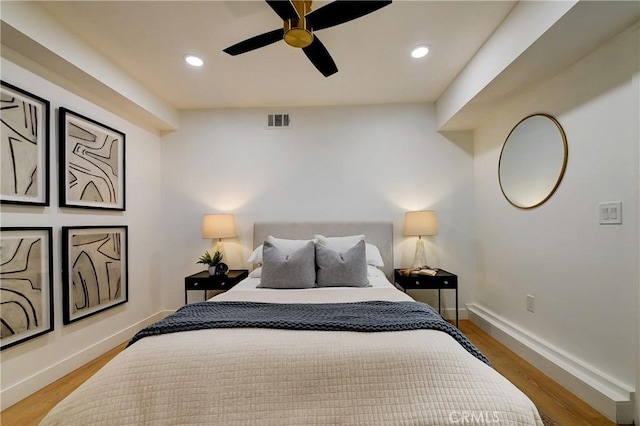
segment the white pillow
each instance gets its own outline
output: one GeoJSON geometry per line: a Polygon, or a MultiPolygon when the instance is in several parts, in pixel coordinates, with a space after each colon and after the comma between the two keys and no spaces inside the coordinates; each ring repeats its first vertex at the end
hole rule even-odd
{"type": "Polygon", "coordinates": [[[247,260],[247,263],[251,263],[260,264],[262,263],[262,259],[263,245],[260,245],[254,250],[247,260]]]}
{"type": "Polygon", "coordinates": [[[262,267],[259,267],[257,268],[251,272],[250,272],[248,276],[251,278],[260,278],[262,273],[262,267]]]}
{"type": "MultiPolygon", "coordinates": [[[[376,267],[371,265],[367,265],[367,276],[370,277],[385,277],[385,276],[384,272],[376,267]]],[[[254,270],[252,273],[255,272],[254,270]]],[[[252,274],[248,275],[251,276],[251,275],[252,274]]]]}
{"type": "MultiPolygon", "coordinates": [[[[342,253],[348,250],[360,241],[365,239],[365,235],[358,235],[339,237],[327,237],[317,234],[315,236],[317,243],[336,251],[342,253]]],[[[367,264],[379,267],[384,267],[384,263],[379,250],[376,245],[366,243],[365,247],[367,264]]]]}
{"type": "Polygon", "coordinates": [[[378,267],[384,267],[384,262],[379,251],[378,247],[372,244],[366,243],[366,248],[365,246],[367,261],[367,265],[372,265],[378,267]]]}
{"type": "MultiPolygon", "coordinates": [[[[271,235],[267,237],[267,240],[285,254],[291,254],[297,251],[302,248],[310,241],[317,242],[317,239],[309,240],[295,240],[276,238],[271,235]]],[[[262,255],[263,257],[263,245],[260,245],[255,249],[247,260],[247,263],[258,264],[262,264],[263,262],[262,255]]]]}

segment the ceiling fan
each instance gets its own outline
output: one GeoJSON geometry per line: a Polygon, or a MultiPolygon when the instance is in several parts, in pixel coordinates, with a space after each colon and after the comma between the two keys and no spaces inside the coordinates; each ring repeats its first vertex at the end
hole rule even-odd
{"type": "Polygon", "coordinates": [[[223,50],[226,53],[233,56],[251,51],[274,43],[283,39],[290,46],[302,49],[305,54],[317,69],[327,78],[338,71],[336,64],[325,47],[313,32],[342,24],[369,14],[392,3],[392,1],[356,1],[336,0],[316,10],[311,11],[312,0],[266,0],[267,4],[273,9],[284,22],[283,27],[269,32],[258,35],[238,43],[223,50]]]}

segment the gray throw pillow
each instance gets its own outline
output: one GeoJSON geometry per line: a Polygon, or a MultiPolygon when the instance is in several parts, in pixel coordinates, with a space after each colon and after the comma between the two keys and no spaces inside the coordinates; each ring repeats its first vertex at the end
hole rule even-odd
{"type": "Polygon", "coordinates": [[[316,286],[315,260],[314,241],[309,241],[300,249],[290,254],[284,253],[270,242],[265,241],[263,247],[263,260],[261,279],[260,284],[256,287],[263,288],[292,289],[312,288],[316,286]]]}
{"type": "Polygon", "coordinates": [[[361,240],[351,248],[342,253],[340,253],[321,244],[316,245],[317,283],[318,287],[370,287],[369,281],[367,277],[367,267],[366,258],[365,241],[361,240]]]}

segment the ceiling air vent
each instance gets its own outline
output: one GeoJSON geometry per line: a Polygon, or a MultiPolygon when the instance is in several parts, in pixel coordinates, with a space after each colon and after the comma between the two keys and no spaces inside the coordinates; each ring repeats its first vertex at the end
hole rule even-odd
{"type": "Polygon", "coordinates": [[[267,128],[271,129],[275,129],[290,128],[290,118],[289,114],[269,114],[267,122],[267,128]]]}

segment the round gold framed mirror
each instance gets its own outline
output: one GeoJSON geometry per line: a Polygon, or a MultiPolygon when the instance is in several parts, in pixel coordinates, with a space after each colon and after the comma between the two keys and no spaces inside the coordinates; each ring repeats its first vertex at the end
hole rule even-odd
{"type": "Polygon", "coordinates": [[[525,118],[515,125],[507,137],[501,151],[499,162],[498,173],[500,187],[503,194],[510,204],[518,208],[529,209],[541,205],[551,197],[560,183],[565,172],[568,156],[568,147],[565,133],[557,120],[550,115],[542,114],[533,114],[525,118]]]}

